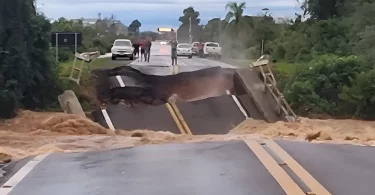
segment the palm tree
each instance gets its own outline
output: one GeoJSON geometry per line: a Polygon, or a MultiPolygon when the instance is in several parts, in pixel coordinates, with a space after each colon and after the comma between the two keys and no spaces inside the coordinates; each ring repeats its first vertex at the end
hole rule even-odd
{"type": "Polygon", "coordinates": [[[225,8],[230,11],[227,14],[225,19],[229,22],[233,22],[232,21],[236,24],[240,23],[241,20],[243,16],[244,9],[246,9],[246,3],[244,2],[238,4],[237,2],[229,2],[226,6],[225,8]]]}
{"type": "Polygon", "coordinates": [[[229,11],[228,12],[225,18],[226,22],[228,22],[229,27],[225,27],[228,31],[227,32],[232,36],[231,43],[234,44],[238,46],[243,45],[243,41],[242,43],[243,38],[248,36],[248,35],[251,31],[251,26],[248,20],[244,18],[243,13],[244,13],[244,9],[246,9],[246,4],[245,2],[239,3],[235,2],[231,2],[227,4],[225,8],[229,11]]]}

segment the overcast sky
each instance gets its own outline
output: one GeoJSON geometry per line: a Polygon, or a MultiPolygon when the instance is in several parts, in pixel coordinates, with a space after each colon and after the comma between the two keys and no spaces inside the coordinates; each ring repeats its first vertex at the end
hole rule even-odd
{"type": "MultiPolygon", "coordinates": [[[[224,18],[226,14],[225,5],[231,0],[37,0],[38,9],[43,12],[48,18],[55,19],[62,17],[71,19],[78,18],[97,18],[100,12],[104,18],[114,14],[116,19],[121,20],[124,24],[129,25],[134,19],[138,19],[142,24],[141,31],[150,30],[155,31],[159,27],[178,27],[180,24],[178,19],[182,14],[183,9],[192,6],[200,13],[201,23],[204,24],[209,20],[215,17],[219,17],[224,18]]],[[[301,12],[298,4],[296,0],[242,0],[241,2],[246,2],[247,8],[244,14],[251,15],[256,15],[261,14],[263,8],[269,8],[272,15],[276,17],[294,17],[294,13],[301,12]]]]}

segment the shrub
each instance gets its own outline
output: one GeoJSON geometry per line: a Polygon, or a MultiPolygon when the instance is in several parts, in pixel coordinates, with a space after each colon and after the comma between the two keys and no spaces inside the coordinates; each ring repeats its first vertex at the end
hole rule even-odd
{"type": "Polygon", "coordinates": [[[359,75],[363,74],[371,69],[362,58],[356,56],[340,57],[333,55],[326,55],[318,57],[307,64],[298,66],[295,73],[292,77],[287,86],[285,92],[286,97],[296,111],[302,114],[308,111],[316,114],[325,113],[336,116],[354,116],[352,106],[347,106],[350,104],[349,100],[353,101],[353,98],[344,95],[348,93],[348,90],[353,88],[354,84],[359,86],[357,79],[360,79],[359,75]]]}

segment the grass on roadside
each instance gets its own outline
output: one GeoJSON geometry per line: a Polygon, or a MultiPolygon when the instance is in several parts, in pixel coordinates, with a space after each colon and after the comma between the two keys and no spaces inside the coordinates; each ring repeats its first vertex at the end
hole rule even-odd
{"type": "Polygon", "coordinates": [[[298,65],[294,63],[282,62],[277,62],[279,63],[275,63],[274,70],[275,70],[282,74],[289,75],[293,75],[296,70],[297,66],[298,65]]]}
{"type": "MultiPolygon", "coordinates": [[[[89,71],[89,67],[88,67],[87,63],[84,64],[80,81],[80,85],[78,85],[73,81],[70,80],[69,77],[71,73],[73,62],[72,60],[65,62],[61,62],[58,69],[59,83],[60,87],[64,90],[73,90],[78,98],[82,106],[85,111],[91,111],[98,108],[99,102],[96,101],[95,79],[89,71]]],[[[102,68],[107,68],[109,69],[117,67],[127,65],[133,61],[127,60],[120,60],[112,61],[111,58],[97,58],[91,62],[90,67],[91,70],[102,68]]],[[[57,104],[53,106],[48,109],[50,111],[61,111],[61,107],[57,104]]],[[[81,61],[77,61],[75,65],[79,68],[81,61]]],[[[77,75],[74,75],[75,78],[77,75]]]]}

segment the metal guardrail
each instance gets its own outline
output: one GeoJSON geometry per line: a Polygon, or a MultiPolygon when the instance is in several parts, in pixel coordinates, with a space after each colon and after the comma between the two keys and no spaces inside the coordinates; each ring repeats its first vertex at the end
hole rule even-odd
{"type": "Polygon", "coordinates": [[[259,69],[261,74],[262,74],[264,87],[263,91],[266,92],[267,89],[271,94],[275,100],[277,104],[276,109],[276,111],[279,115],[284,114],[287,121],[292,122],[296,121],[300,121],[299,117],[295,114],[288,102],[286,100],[283,94],[279,91],[277,87],[277,83],[273,73],[269,65],[269,61],[263,56],[256,61],[250,64],[251,69],[252,68],[257,68],[259,69]]]}

